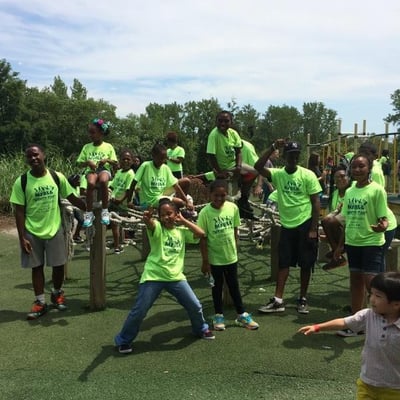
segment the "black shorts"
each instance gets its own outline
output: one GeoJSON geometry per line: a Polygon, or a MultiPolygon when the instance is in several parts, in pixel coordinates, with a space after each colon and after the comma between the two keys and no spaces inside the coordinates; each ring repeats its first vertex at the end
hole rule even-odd
{"type": "Polygon", "coordinates": [[[282,269],[293,266],[294,267],[299,266],[300,268],[313,269],[317,258],[318,248],[318,239],[309,239],[309,235],[312,219],[310,219],[295,228],[288,228],[282,227],[281,230],[279,244],[279,268],[282,269]]]}

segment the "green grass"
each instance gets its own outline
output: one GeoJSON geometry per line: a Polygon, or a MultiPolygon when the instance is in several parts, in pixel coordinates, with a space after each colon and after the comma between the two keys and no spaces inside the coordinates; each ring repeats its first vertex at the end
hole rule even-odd
{"type": "MultiPolygon", "coordinates": [[[[331,333],[322,333],[309,337],[295,333],[300,326],[345,315],[342,308],[348,304],[348,271],[344,267],[328,273],[317,267],[312,279],[309,298],[312,308],[310,315],[298,315],[294,308],[299,286],[298,270],[292,270],[286,289],[287,311],[280,315],[258,315],[256,309],[273,293],[274,283],[267,280],[269,273],[269,249],[257,250],[254,244],[243,242],[240,247],[240,281],[243,298],[247,308],[261,325],[259,331],[249,331],[233,325],[235,314],[231,306],[224,311],[228,324],[226,332],[216,332],[216,341],[206,341],[193,338],[190,333],[190,325],[184,310],[166,293],[159,298],[149,313],[134,344],[134,354],[122,357],[114,349],[113,338],[123,323],[136,294],[138,281],[143,266],[138,249],[130,245],[119,257],[113,254],[107,255],[107,308],[103,311],[93,312],[89,310],[89,266],[88,253],[77,245],[75,257],[69,265],[69,278],[65,285],[69,309],[63,313],[54,309],[37,321],[26,321],[26,314],[33,299],[29,271],[22,270],[19,265],[18,240],[14,237],[1,234],[0,347],[0,397],[5,400],[12,399],[164,399],[313,399],[346,400],[355,398],[355,381],[359,373],[363,337],[342,339],[331,333]]],[[[200,255],[197,247],[188,247],[187,252],[187,278],[203,304],[205,316],[209,318],[213,312],[210,290],[200,272],[200,255]]],[[[46,270],[49,279],[51,270],[46,270]]]]}

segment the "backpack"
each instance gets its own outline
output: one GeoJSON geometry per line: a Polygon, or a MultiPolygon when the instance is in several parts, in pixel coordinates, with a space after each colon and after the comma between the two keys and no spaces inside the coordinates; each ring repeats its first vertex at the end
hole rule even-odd
{"type": "MultiPolygon", "coordinates": [[[[69,261],[73,255],[73,241],[72,237],[74,224],[74,220],[73,209],[71,205],[67,200],[63,200],[60,196],[60,181],[59,177],[55,171],[51,169],[48,169],[52,177],[58,188],[58,202],[60,211],[61,219],[65,237],[65,242],[68,259],[69,261]]],[[[26,191],[27,181],[27,172],[21,175],[21,187],[25,196],[26,191]]]]}

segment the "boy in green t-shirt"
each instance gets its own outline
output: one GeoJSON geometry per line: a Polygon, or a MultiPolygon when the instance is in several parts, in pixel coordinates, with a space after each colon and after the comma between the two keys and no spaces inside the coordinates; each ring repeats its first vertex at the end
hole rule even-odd
{"type": "Polygon", "coordinates": [[[168,132],[167,135],[166,140],[168,148],[167,151],[167,166],[171,169],[172,173],[175,177],[179,179],[183,178],[183,166],[182,164],[184,160],[185,156],[185,152],[184,148],[178,145],[178,136],[176,132],[168,132]]]}
{"type": "Polygon", "coordinates": [[[247,147],[243,150],[243,141],[236,130],[232,129],[232,114],[228,111],[222,111],[218,113],[216,120],[216,126],[210,133],[207,140],[207,147],[206,151],[209,162],[217,178],[223,179],[227,179],[231,177],[235,180],[240,188],[241,195],[237,203],[243,218],[254,219],[253,210],[249,203],[249,199],[251,188],[258,173],[253,167],[254,161],[249,156],[249,152],[256,152],[249,147],[253,146],[248,142],[244,145],[247,147]],[[246,159],[244,158],[243,151],[245,155],[246,159]],[[250,166],[247,162],[251,162],[250,166]]]}
{"type": "Polygon", "coordinates": [[[266,313],[282,312],[286,309],[283,300],[283,295],[286,282],[289,275],[289,267],[298,265],[301,269],[300,276],[301,281],[297,309],[299,313],[305,314],[309,312],[306,298],[310,277],[317,257],[318,243],[318,224],[320,208],[319,194],[321,187],[314,173],[309,170],[298,165],[300,152],[300,144],[296,142],[287,142],[283,139],[277,139],[254,165],[260,174],[270,180],[277,191],[280,220],[282,227],[279,242],[279,267],[275,294],[266,305],[259,308],[259,312],[266,313]],[[283,146],[284,168],[265,168],[266,163],[270,156],[277,148],[283,146]]]}
{"type": "Polygon", "coordinates": [[[23,268],[28,268],[32,270],[32,283],[36,299],[33,304],[31,311],[27,316],[28,319],[36,319],[47,312],[48,307],[45,301],[44,287],[45,283],[44,268],[44,263],[52,267],[53,289],[51,295],[51,301],[58,310],[66,310],[64,293],[61,288],[64,280],[64,266],[67,260],[64,231],[62,225],[59,198],[66,198],[75,206],[86,211],[86,205],[83,200],[75,196],[74,191],[63,174],[56,172],[59,183],[57,183],[45,165],[45,154],[43,149],[40,145],[32,144],[25,151],[26,160],[31,168],[27,173],[26,188],[22,187],[21,177],[17,178],[13,186],[10,201],[15,207],[15,216],[21,250],[21,264],[23,268]]]}
{"type": "MultiPolygon", "coordinates": [[[[116,173],[109,185],[112,190],[110,201],[110,210],[122,215],[127,215],[129,198],[130,188],[135,176],[134,172],[131,168],[133,157],[132,151],[125,149],[121,151],[119,161],[120,168],[116,173]]],[[[120,243],[120,225],[115,222],[111,221],[111,227],[113,235],[114,245],[114,254],[120,254],[123,252],[123,248],[120,243]]]]}
{"type": "Polygon", "coordinates": [[[173,175],[170,169],[165,163],[167,159],[167,150],[164,145],[157,143],[152,150],[152,160],[143,162],[140,166],[136,173],[130,189],[129,198],[131,199],[133,195],[133,190],[139,194],[140,207],[144,209],[151,207],[158,207],[159,198],[171,196],[170,198],[179,208],[186,207],[191,208],[190,203],[186,197],[187,190],[190,183],[189,178],[183,178],[179,180],[173,175]],[[176,197],[171,197],[175,190],[176,197]]]}

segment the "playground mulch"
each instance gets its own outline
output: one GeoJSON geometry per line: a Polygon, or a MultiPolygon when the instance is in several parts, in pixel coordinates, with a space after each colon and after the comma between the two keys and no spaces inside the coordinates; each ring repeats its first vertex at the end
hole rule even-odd
{"type": "MultiPolygon", "coordinates": [[[[214,341],[199,340],[191,336],[190,325],[184,310],[166,293],[158,299],[145,320],[134,346],[133,355],[122,356],[114,349],[113,338],[123,322],[132,304],[143,267],[139,248],[129,245],[121,255],[107,254],[107,308],[101,311],[89,310],[89,254],[82,245],[76,246],[74,259],[70,262],[65,287],[69,309],[64,312],[52,310],[37,321],[26,321],[26,314],[33,299],[29,271],[22,270],[19,265],[18,239],[11,233],[1,233],[0,304],[0,391],[2,399],[148,399],[285,399],[355,399],[355,381],[359,373],[363,337],[342,339],[329,332],[307,337],[295,333],[300,326],[346,315],[345,309],[349,302],[347,266],[324,273],[318,264],[312,279],[309,292],[311,311],[309,315],[299,315],[294,308],[299,286],[299,271],[293,268],[288,281],[285,298],[288,306],[285,313],[278,315],[261,315],[255,310],[273,294],[274,283],[269,280],[270,270],[269,247],[260,249],[250,242],[241,242],[239,276],[244,303],[261,327],[258,331],[250,331],[234,326],[235,311],[228,305],[225,312],[228,323],[226,331],[217,333],[214,341]]],[[[201,259],[198,247],[191,246],[187,249],[186,270],[188,279],[203,304],[205,316],[209,319],[213,313],[210,289],[200,270],[201,259]]],[[[51,288],[50,282],[47,286],[47,295],[51,288]]]]}

